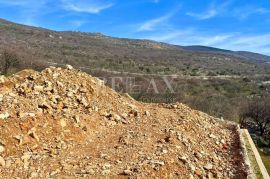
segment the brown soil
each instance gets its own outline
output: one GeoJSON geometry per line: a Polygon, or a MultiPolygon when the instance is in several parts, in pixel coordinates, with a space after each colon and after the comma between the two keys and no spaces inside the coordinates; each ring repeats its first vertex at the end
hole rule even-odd
{"type": "Polygon", "coordinates": [[[96,178],[108,176],[119,178],[133,177],[146,178],[235,178],[246,178],[246,171],[241,153],[237,125],[225,123],[203,113],[192,109],[182,104],[145,104],[134,100],[126,94],[122,95],[103,85],[102,81],[69,67],[67,69],[55,68],[51,67],[39,73],[31,70],[25,70],[9,78],[2,79],[0,85],[0,178],[9,178],[13,177],[30,178],[96,178]]]}

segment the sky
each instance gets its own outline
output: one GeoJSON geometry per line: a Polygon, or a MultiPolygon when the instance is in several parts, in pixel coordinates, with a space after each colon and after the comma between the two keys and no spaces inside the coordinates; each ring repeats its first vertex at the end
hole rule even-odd
{"type": "Polygon", "coordinates": [[[109,36],[125,38],[148,39],[179,45],[201,45],[221,48],[238,51],[242,50],[255,52],[270,55],[270,0],[0,0],[0,18],[23,24],[51,29],[59,31],[65,31],[69,30],[87,32],[99,32],[109,36]]]}

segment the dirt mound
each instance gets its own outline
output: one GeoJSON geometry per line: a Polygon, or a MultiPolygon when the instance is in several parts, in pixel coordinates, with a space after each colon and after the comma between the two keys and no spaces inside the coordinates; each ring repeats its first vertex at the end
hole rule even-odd
{"type": "Polygon", "coordinates": [[[111,176],[126,177],[193,178],[245,178],[246,174],[236,125],[221,122],[201,112],[193,110],[182,104],[146,104],[135,101],[127,95],[121,95],[104,85],[102,81],[67,66],[67,69],[55,68],[51,67],[39,73],[31,70],[25,70],[9,78],[1,78],[0,91],[0,175],[5,178],[15,177],[44,178],[70,178],[111,176]]]}

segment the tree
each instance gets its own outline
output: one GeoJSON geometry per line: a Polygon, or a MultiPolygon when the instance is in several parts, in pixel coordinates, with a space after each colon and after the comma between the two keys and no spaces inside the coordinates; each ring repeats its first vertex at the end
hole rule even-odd
{"type": "Polygon", "coordinates": [[[251,122],[255,123],[255,124],[259,131],[261,137],[262,136],[266,133],[266,132],[270,125],[270,104],[268,100],[259,98],[252,101],[243,109],[240,115],[240,116],[243,122],[250,118],[251,122]]]}
{"type": "Polygon", "coordinates": [[[3,61],[2,69],[2,73],[3,75],[7,75],[10,69],[17,66],[19,63],[18,57],[15,52],[14,52],[10,50],[4,50],[1,56],[1,61],[3,61]]]}

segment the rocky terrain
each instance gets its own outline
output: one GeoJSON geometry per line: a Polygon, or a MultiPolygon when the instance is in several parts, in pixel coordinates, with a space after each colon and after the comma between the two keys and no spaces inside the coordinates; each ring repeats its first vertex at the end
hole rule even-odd
{"type": "Polygon", "coordinates": [[[24,70],[8,78],[1,76],[0,82],[0,178],[81,178],[85,177],[89,178],[111,176],[122,178],[204,178],[246,178],[247,174],[240,145],[240,141],[236,125],[218,120],[204,113],[194,110],[180,103],[172,104],[145,104],[134,100],[127,94],[120,95],[108,87],[100,80],[67,66],[66,69],[51,67],[39,72],[31,70],[24,70]]]}

